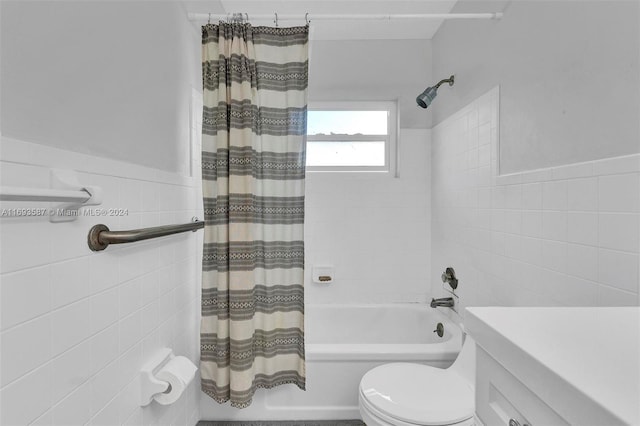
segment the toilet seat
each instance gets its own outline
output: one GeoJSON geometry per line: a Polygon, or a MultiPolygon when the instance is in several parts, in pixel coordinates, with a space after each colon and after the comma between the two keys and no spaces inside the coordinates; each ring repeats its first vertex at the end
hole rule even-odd
{"type": "Polygon", "coordinates": [[[457,372],[450,369],[445,370],[419,364],[405,363],[391,363],[374,368],[363,376],[359,387],[361,407],[377,418],[394,425],[414,425],[419,426],[473,424],[474,408],[474,391],[471,383],[462,378],[457,372]],[[471,423],[466,422],[470,419],[471,423]]]}

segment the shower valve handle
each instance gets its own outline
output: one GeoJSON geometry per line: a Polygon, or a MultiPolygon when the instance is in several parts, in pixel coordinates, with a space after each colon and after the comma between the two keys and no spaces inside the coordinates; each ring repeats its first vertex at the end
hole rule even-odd
{"type": "Polygon", "coordinates": [[[458,284],[458,280],[455,275],[455,272],[452,267],[447,267],[445,271],[445,272],[442,273],[441,278],[443,283],[448,283],[450,287],[454,290],[457,288],[458,284]]]}

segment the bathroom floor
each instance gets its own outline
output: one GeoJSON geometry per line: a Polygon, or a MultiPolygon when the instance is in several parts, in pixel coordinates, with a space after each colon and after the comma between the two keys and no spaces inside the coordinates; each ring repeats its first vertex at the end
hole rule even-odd
{"type": "Polygon", "coordinates": [[[299,421],[250,421],[246,422],[238,421],[200,421],[196,426],[366,426],[361,420],[338,420],[316,421],[309,421],[301,420],[299,421]]]}

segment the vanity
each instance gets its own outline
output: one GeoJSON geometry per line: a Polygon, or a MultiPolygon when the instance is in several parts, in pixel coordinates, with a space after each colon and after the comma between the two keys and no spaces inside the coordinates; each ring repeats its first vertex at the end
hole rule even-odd
{"type": "Polygon", "coordinates": [[[482,423],[488,426],[507,425],[511,426],[570,425],[587,426],[640,425],[640,307],[611,308],[585,307],[479,307],[467,309],[465,320],[468,333],[477,341],[476,373],[476,413],[482,423]]]}

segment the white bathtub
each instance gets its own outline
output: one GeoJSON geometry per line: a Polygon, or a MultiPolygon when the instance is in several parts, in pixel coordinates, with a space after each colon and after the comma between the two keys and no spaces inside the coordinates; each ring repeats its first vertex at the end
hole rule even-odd
{"type": "Polygon", "coordinates": [[[358,405],[358,385],[362,376],[370,369],[380,364],[397,361],[423,363],[438,367],[445,368],[452,363],[460,349],[462,340],[460,328],[437,311],[423,304],[389,304],[385,305],[306,305],[305,322],[306,331],[307,389],[304,393],[292,385],[286,385],[268,391],[258,390],[255,395],[253,404],[247,409],[237,410],[222,406],[203,396],[201,407],[201,415],[204,420],[244,420],[351,419],[359,418],[358,405]],[[443,323],[445,332],[442,339],[433,332],[438,322],[443,323]]]}
{"type": "Polygon", "coordinates": [[[306,361],[328,361],[337,360],[360,361],[408,361],[421,362],[440,367],[446,367],[454,360],[461,347],[461,333],[459,328],[436,310],[422,304],[390,304],[386,305],[307,305],[305,314],[306,320],[306,361]],[[444,323],[445,335],[441,338],[434,331],[438,322],[444,323]]]}

